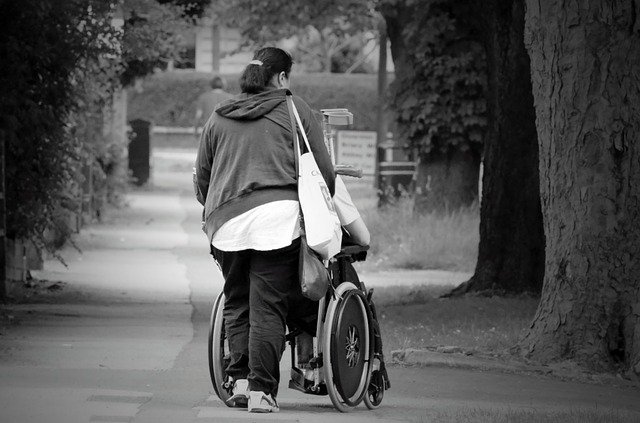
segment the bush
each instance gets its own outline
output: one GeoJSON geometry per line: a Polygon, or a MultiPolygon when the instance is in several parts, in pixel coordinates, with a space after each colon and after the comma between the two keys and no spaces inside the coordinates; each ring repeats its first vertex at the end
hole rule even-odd
{"type": "Polygon", "coordinates": [[[0,7],[0,20],[1,26],[0,49],[1,55],[12,59],[2,61],[3,69],[0,79],[4,94],[0,97],[0,136],[6,145],[6,214],[7,237],[11,239],[31,239],[41,246],[45,230],[60,226],[65,212],[74,213],[78,208],[78,193],[81,181],[80,174],[87,152],[78,130],[88,108],[101,106],[109,95],[105,90],[114,63],[109,59],[115,57],[118,34],[111,25],[110,8],[108,4],[89,4],[79,1],[30,0],[21,2],[1,2],[0,7]]]}
{"type": "MultiPolygon", "coordinates": [[[[209,81],[212,75],[208,73],[177,71],[156,74],[143,82],[143,92],[131,92],[129,96],[128,120],[139,119],[148,120],[159,126],[192,126],[195,113],[196,101],[199,95],[209,89],[209,81]]],[[[361,130],[376,130],[377,80],[376,75],[316,74],[293,74],[292,79],[292,91],[307,101],[313,110],[325,108],[348,108],[354,115],[354,125],[352,129],[361,130]]],[[[231,93],[239,93],[238,74],[225,76],[231,93]]]]}

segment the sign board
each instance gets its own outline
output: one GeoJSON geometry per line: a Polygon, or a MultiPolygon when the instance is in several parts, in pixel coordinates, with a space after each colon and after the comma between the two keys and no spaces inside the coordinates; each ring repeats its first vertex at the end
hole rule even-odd
{"type": "Polygon", "coordinates": [[[364,175],[372,177],[375,173],[377,134],[375,131],[357,131],[345,130],[337,132],[336,148],[337,146],[336,162],[339,164],[347,164],[362,169],[364,175]]]}

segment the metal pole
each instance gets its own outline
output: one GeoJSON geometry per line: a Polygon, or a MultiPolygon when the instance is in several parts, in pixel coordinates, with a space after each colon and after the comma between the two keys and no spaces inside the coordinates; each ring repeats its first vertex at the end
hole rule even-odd
{"type": "Polygon", "coordinates": [[[379,189],[380,170],[379,165],[380,160],[379,153],[379,145],[386,141],[387,131],[388,126],[385,116],[385,96],[387,84],[387,35],[386,26],[384,18],[380,17],[378,26],[379,36],[379,60],[377,88],[378,93],[377,114],[377,138],[375,167],[374,188],[379,189]]]}
{"type": "Polygon", "coordinates": [[[211,52],[212,56],[212,72],[216,73],[220,73],[220,55],[221,41],[220,43],[221,32],[220,27],[217,22],[214,22],[211,29],[212,37],[212,48],[211,52]]]}

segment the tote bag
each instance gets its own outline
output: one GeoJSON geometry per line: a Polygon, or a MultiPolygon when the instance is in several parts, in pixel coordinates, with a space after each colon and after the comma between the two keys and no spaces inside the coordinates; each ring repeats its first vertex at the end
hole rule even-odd
{"type": "Polygon", "coordinates": [[[298,192],[307,244],[314,251],[324,259],[329,259],[340,251],[342,239],[342,228],[330,192],[314,158],[303,126],[291,96],[287,96],[287,101],[290,111],[294,115],[308,151],[301,155],[298,136],[294,125],[294,146],[298,160],[298,192]]]}

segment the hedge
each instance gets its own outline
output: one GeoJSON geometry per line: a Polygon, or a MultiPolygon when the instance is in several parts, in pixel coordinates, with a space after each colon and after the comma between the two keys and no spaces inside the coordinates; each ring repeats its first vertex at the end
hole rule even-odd
{"type": "MultiPolygon", "coordinates": [[[[144,80],[141,92],[131,90],[129,94],[128,120],[139,119],[148,120],[159,126],[192,126],[196,100],[201,93],[209,89],[209,81],[212,75],[208,73],[177,71],[156,74],[144,80]]],[[[293,74],[292,79],[292,91],[307,101],[311,108],[317,110],[324,108],[346,108],[354,114],[353,130],[376,130],[377,76],[368,74],[293,74]]],[[[225,75],[231,93],[239,93],[238,75],[225,75]]]]}

